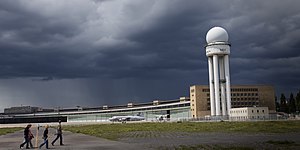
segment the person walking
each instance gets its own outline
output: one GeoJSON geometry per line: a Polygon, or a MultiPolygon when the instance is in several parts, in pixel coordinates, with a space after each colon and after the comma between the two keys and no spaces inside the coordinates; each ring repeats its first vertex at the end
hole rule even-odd
{"type": "Polygon", "coordinates": [[[31,129],[29,129],[29,134],[28,132],[29,136],[29,142],[30,148],[34,148],[32,142],[32,138],[33,140],[34,136],[31,131],[31,129]]]}
{"type": "Polygon", "coordinates": [[[63,142],[62,133],[61,120],[59,120],[59,124],[57,128],[57,132],[56,135],[57,135],[55,139],[51,142],[52,146],[54,146],[54,144],[59,137],[60,139],[60,145],[64,145],[63,142]]]}
{"type": "Polygon", "coordinates": [[[20,149],[24,147],[25,143],[26,145],[26,149],[29,149],[30,137],[30,129],[32,125],[30,124],[28,124],[24,130],[24,139],[25,139],[23,143],[21,144],[20,145],[20,149]]]}
{"type": "Polygon", "coordinates": [[[41,149],[43,146],[44,145],[46,144],[46,149],[49,149],[48,144],[48,130],[49,126],[47,125],[46,124],[45,129],[43,135],[44,142],[41,144],[40,144],[39,148],[41,149]]]}

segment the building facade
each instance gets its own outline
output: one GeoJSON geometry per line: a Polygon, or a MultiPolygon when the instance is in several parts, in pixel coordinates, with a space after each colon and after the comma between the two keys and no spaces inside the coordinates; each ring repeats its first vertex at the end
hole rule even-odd
{"type": "Polygon", "coordinates": [[[145,117],[145,121],[151,122],[154,121],[159,121],[157,117],[161,115],[166,115],[168,121],[177,121],[191,118],[190,105],[190,101],[189,97],[181,97],[181,99],[164,101],[156,100],[150,103],[137,104],[131,103],[126,104],[128,105],[118,106],[111,106],[113,107],[106,106],[102,109],[90,111],[88,110],[82,110],[73,112],[69,111],[61,112],[59,113],[67,116],[68,122],[106,122],[110,118],[114,116],[120,116],[135,115],[139,114],[144,117],[145,117]]]}
{"type": "Polygon", "coordinates": [[[241,108],[232,108],[229,113],[229,120],[234,121],[240,121],[257,120],[262,120],[269,119],[269,111],[268,107],[243,107],[241,108]]]}
{"type": "MultiPolygon", "coordinates": [[[[268,107],[268,108],[271,113],[276,111],[275,110],[275,92],[273,86],[263,85],[235,85],[231,86],[231,108],[252,107],[254,106],[259,107],[268,107]]],[[[190,87],[191,112],[192,118],[199,118],[207,116],[210,116],[211,111],[210,110],[210,90],[208,86],[206,85],[195,85],[190,87]]]]}
{"type": "Polygon", "coordinates": [[[67,122],[108,122],[110,117],[116,116],[139,115],[145,117],[145,121],[151,122],[159,121],[157,116],[165,115],[167,121],[174,121],[187,120],[191,118],[190,103],[190,97],[180,97],[179,99],[171,100],[155,100],[151,102],[145,103],[131,103],[131,102],[126,105],[109,106],[107,105],[91,108],[77,107],[79,108],[63,109],[54,110],[51,112],[45,112],[22,114],[16,114],[13,116],[17,118],[36,117],[63,117],[67,118],[67,122]]]}

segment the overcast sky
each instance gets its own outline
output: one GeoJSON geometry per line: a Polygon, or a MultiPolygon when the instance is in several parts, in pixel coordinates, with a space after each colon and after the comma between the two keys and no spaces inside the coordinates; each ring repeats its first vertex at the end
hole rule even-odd
{"type": "Polygon", "coordinates": [[[233,0],[221,1],[201,0],[41,0],[0,0],[0,112],[6,107],[25,105],[40,106],[49,108],[58,107],[93,106],[125,104],[129,102],[149,102],[155,99],[169,100],[189,95],[189,86],[197,84],[208,85],[208,66],[204,48],[206,32],[215,25],[223,27],[229,32],[229,39],[232,45],[230,58],[231,80],[232,84],[266,84],[275,86],[277,96],[283,92],[287,94],[298,91],[300,87],[300,0],[253,0],[249,1],[233,0]]]}

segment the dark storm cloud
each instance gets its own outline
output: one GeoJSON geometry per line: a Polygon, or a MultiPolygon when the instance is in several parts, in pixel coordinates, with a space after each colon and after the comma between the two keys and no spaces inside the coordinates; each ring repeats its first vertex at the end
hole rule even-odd
{"type": "Polygon", "coordinates": [[[4,79],[9,78],[31,78],[35,81],[39,80],[52,82],[52,79],[96,79],[107,80],[103,85],[92,86],[93,83],[88,83],[90,87],[103,90],[112,82],[118,82],[115,87],[111,87],[109,91],[114,91],[123,84],[130,84],[126,94],[118,93],[125,96],[115,97],[107,92],[111,97],[96,94],[95,96],[107,99],[123,99],[127,101],[129,96],[136,95],[137,99],[147,100],[159,95],[162,99],[172,95],[188,95],[188,86],[194,84],[207,84],[208,75],[207,68],[207,60],[204,49],[206,32],[212,27],[221,26],[227,29],[232,46],[230,63],[232,80],[233,84],[271,84],[281,91],[294,91],[299,89],[299,73],[300,55],[299,49],[300,43],[300,19],[299,2],[295,0],[288,0],[283,2],[278,0],[257,1],[247,1],[233,0],[227,1],[193,0],[188,1],[178,0],[169,0],[165,1],[157,0],[111,0],[75,0],[69,1],[57,0],[33,0],[29,2],[22,0],[1,0],[0,8],[0,77],[4,79]],[[143,93],[137,85],[153,83],[144,91],[155,88],[161,90],[153,93],[143,93]],[[167,89],[163,84],[173,84],[172,88],[167,89]],[[173,94],[179,91],[185,91],[178,94],[173,94]],[[164,90],[158,88],[159,84],[164,90]]]}
{"type": "Polygon", "coordinates": [[[233,78],[233,82],[238,81],[238,83],[267,84],[273,85],[279,90],[276,92],[295,91],[299,89],[300,80],[298,79],[299,73],[300,54],[298,45],[300,36],[299,32],[300,30],[299,21],[300,13],[296,5],[297,1],[286,1],[282,3],[278,1],[272,1],[272,3],[268,2],[261,2],[255,7],[253,5],[245,3],[244,7],[240,11],[241,16],[232,19],[229,33],[232,33],[230,37],[233,44],[232,49],[231,65],[233,78]]]}
{"type": "MultiPolygon", "coordinates": [[[[65,10],[60,14],[50,8],[45,13],[43,9],[34,7],[44,4],[36,1],[36,5],[28,5],[20,1],[19,3],[3,2],[2,7],[6,8],[4,13],[17,17],[2,16],[6,22],[2,29],[3,37],[1,50],[5,53],[2,56],[10,60],[15,59],[12,63],[9,63],[9,70],[4,70],[4,75],[20,77],[25,76],[55,76],[58,78],[65,78],[102,76],[122,78],[127,77],[143,77],[144,75],[148,77],[148,73],[156,70],[165,71],[175,69],[189,70],[196,67],[189,59],[191,57],[196,58],[193,50],[199,46],[196,33],[189,37],[189,33],[196,29],[194,19],[185,16],[197,13],[198,8],[192,5],[188,5],[180,9],[173,9],[179,7],[179,2],[172,2],[170,6],[167,2],[151,1],[144,4],[143,2],[133,3],[129,2],[108,4],[107,8],[119,6],[122,7],[113,11],[103,8],[102,12],[96,12],[103,6],[90,3],[95,10],[87,11],[85,16],[81,17],[75,17],[64,14],[65,10]],[[188,18],[180,21],[176,20],[176,17],[183,18],[188,18]],[[186,25],[191,23],[193,21],[192,29],[186,25]],[[114,13],[120,11],[121,13],[114,15],[114,13]],[[189,11],[190,6],[194,7],[189,11]],[[128,19],[129,23],[125,23],[128,19]]],[[[66,3],[66,7],[70,6],[66,3]]]]}

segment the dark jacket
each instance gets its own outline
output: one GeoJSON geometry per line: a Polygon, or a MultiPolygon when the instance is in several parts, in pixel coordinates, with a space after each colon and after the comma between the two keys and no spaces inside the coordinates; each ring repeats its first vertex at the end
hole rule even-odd
{"type": "Polygon", "coordinates": [[[57,134],[62,134],[62,128],[60,123],[57,128],[57,134]]]}
{"type": "Polygon", "coordinates": [[[24,137],[27,138],[29,137],[29,131],[30,133],[29,128],[30,127],[26,127],[24,130],[24,137]]]}
{"type": "Polygon", "coordinates": [[[48,137],[48,129],[47,127],[44,131],[43,136],[44,139],[47,139],[48,137]]]}

